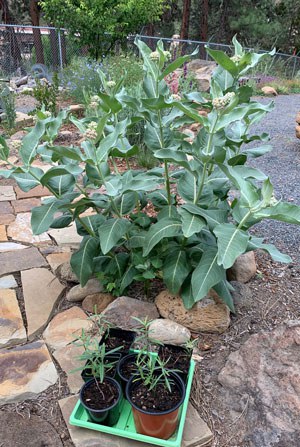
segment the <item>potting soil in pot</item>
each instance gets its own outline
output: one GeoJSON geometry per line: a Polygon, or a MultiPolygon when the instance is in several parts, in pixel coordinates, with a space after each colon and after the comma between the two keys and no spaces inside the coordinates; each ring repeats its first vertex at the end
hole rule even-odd
{"type": "Polygon", "coordinates": [[[131,398],[133,403],[137,406],[143,410],[148,411],[162,412],[170,410],[178,404],[182,398],[182,394],[179,389],[175,386],[171,386],[171,393],[167,390],[163,384],[158,384],[155,389],[150,391],[147,387],[142,384],[140,384],[132,388],[131,394],[131,398]]]}
{"type": "Polygon", "coordinates": [[[101,409],[105,409],[111,406],[118,400],[119,396],[118,390],[111,384],[105,381],[101,384],[95,381],[94,383],[84,390],[82,397],[85,403],[92,409],[98,410],[101,409]]]}

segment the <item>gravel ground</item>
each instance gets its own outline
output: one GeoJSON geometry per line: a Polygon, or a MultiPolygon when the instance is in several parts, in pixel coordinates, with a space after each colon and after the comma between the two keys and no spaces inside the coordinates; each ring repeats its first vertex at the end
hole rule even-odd
{"type": "MultiPolygon", "coordinates": [[[[253,129],[256,133],[263,132],[268,132],[271,137],[270,143],[273,147],[273,151],[264,156],[251,161],[251,165],[260,169],[270,177],[274,187],[276,198],[295,204],[300,205],[300,183],[299,179],[300,171],[300,140],[295,137],[295,118],[298,111],[300,111],[300,94],[296,95],[283,95],[275,98],[275,109],[265,117],[262,122],[253,129]]],[[[258,231],[261,235],[266,237],[270,243],[274,244],[291,255],[294,261],[299,262],[300,258],[299,248],[300,244],[300,227],[275,221],[266,221],[256,226],[255,232],[258,231]]],[[[259,102],[266,103],[271,102],[269,98],[258,98],[259,102]]]]}

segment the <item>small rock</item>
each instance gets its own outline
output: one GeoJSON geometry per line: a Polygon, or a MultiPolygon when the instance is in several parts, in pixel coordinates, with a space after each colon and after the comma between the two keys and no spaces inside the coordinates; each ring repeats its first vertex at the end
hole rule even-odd
{"type": "Polygon", "coordinates": [[[0,432],[3,440],[5,438],[5,447],[63,447],[63,445],[58,434],[51,424],[43,419],[35,415],[30,412],[30,415],[24,414],[20,415],[15,412],[10,412],[6,411],[0,411],[0,432]]]}
{"type": "Polygon", "coordinates": [[[86,311],[91,313],[95,313],[99,314],[105,310],[109,304],[110,304],[117,298],[112,295],[108,293],[98,293],[90,295],[89,295],[85,298],[84,299],[82,303],[82,308],[86,311]]]}
{"type": "Polygon", "coordinates": [[[82,329],[86,330],[90,328],[92,323],[91,322],[83,311],[79,307],[75,306],[71,308],[56,315],[49,324],[43,334],[43,337],[47,344],[53,349],[59,349],[66,346],[74,340],[81,333],[82,329]]]}
{"type": "Polygon", "coordinates": [[[62,264],[66,262],[69,262],[71,257],[71,252],[60,252],[58,253],[53,253],[49,254],[46,258],[52,270],[54,271],[62,264]]]}
{"type": "Polygon", "coordinates": [[[237,281],[232,281],[231,284],[232,285],[234,289],[231,293],[235,307],[238,311],[243,309],[248,310],[252,308],[253,306],[253,296],[250,287],[245,284],[241,283],[237,281]]]}
{"type": "Polygon", "coordinates": [[[45,343],[41,342],[36,342],[11,349],[0,349],[0,404],[22,401],[28,399],[37,398],[40,393],[56,383],[58,376],[54,365],[52,361],[45,343]]]}
{"type": "Polygon", "coordinates": [[[67,382],[71,393],[78,393],[83,384],[83,381],[81,375],[81,370],[76,371],[72,372],[74,370],[83,366],[84,366],[84,363],[78,360],[79,356],[83,353],[83,347],[75,346],[74,344],[70,344],[54,351],[53,355],[56,360],[59,364],[62,370],[66,373],[67,377],[67,382]]]}
{"type": "Polygon", "coordinates": [[[205,332],[222,333],[229,327],[230,321],[230,313],[227,307],[219,298],[215,291],[210,290],[209,294],[203,299],[194,305],[191,309],[187,310],[184,306],[182,299],[178,296],[172,295],[167,291],[163,291],[156,297],[155,302],[161,316],[176,322],[186,327],[195,332],[205,332]]]}
{"type": "Polygon", "coordinates": [[[15,127],[18,128],[26,126],[30,126],[34,124],[33,117],[26,114],[27,113],[19,112],[17,110],[16,114],[15,127]]]}
{"type": "Polygon", "coordinates": [[[297,125],[295,129],[296,131],[296,137],[299,138],[300,138],[300,125],[297,125]]]}
{"type": "Polygon", "coordinates": [[[79,284],[79,281],[76,275],[72,270],[70,263],[70,261],[67,261],[62,264],[56,269],[55,273],[60,279],[60,280],[79,284]]]}
{"type": "Polygon", "coordinates": [[[22,317],[16,296],[15,291],[8,289],[0,289],[0,306],[1,314],[0,337],[0,347],[12,346],[27,340],[26,331],[24,327],[22,317]]]}
{"type": "Polygon", "coordinates": [[[153,303],[142,301],[125,296],[123,296],[116,299],[107,307],[103,313],[108,321],[115,325],[124,329],[128,329],[133,328],[138,326],[138,322],[131,317],[137,317],[140,319],[145,319],[147,316],[150,321],[159,317],[156,307],[153,303]]]}
{"type": "Polygon", "coordinates": [[[40,268],[36,268],[25,271],[21,271],[21,275],[28,328],[28,338],[31,339],[37,334],[42,331],[50,319],[56,304],[60,298],[65,288],[49,270],[40,268]]]}
{"type": "Polygon", "coordinates": [[[2,243],[0,246],[0,276],[11,273],[36,267],[48,266],[45,260],[43,257],[35,247],[27,248],[23,250],[19,250],[17,257],[15,251],[16,250],[1,253],[1,245],[5,245],[10,243],[2,243]]]}
{"type": "Polygon", "coordinates": [[[296,116],[296,123],[300,124],[300,111],[299,111],[296,116]]]}
{"type": "Polygon", "coordinates": [[[83,300],[86,296],[101,292],[103,291],[103,287],[98,279],[92,278],[87,283],[84,287],[77,285],[71,288],[68,292],[66,297],[68,301],[75,302],[79,302],[83,300]]]}
{"type": "Polygon", "coordinates": [[[191,335],[189,330],[183,326],[171,320],[165,319],[156,319],[151,322],[149,329],[151,338],[152,338],[166,344],[181,345],[185,343],[190,339],[191,335]]]}
{"type": "Polygon", "coordinates": [[[19,86],[23,85],[27,84],[28,80],[28,76],[25,76],[21,78],[15,80],[15,83],[16,87],[21,87],[19,86]]]}
{"type": "Polygon", "coordinates": [[[14,222],[8,226],[7,232],[8,236],[17,241],[31,243],[29,244],[34,244],[38,245],[42,244],[53,243],[47,233],[43,233],[38,235],[33,235],[31,227],[31,213],[21,213],[16,216],[16,218],[14,222]]]}
{"type": "Polygon", "coordinates": [[[243,283],[248,282],[256,273],[256,263],[255,258],[254,251],[250,251],[239,256],[231,268],[227,270],[227,278],[231,281],[237,281],[243,283]]]}
{"type": "Polygon", "coordinates": [[[265,95],[270,96],[277,96],[278,94],[276,90],[272,87],[268,86],[265,86],[261,88],[262,91],[265,95]]]}
{"type": "Polygon", "coordinates": [[[32,208],[39,206],[41,203],[41,202],[39,198],[29,198],[27,199],[23,199],[11,202],[14,209],[15,213],[22,213],[29,212],[33,209],[32,208]]]}
{"type": "Polygon", "coordinates": [[[15,200],[16,198],[13,186],[4,186],[0,185],[0,202],[3,202],[15,200]]]}
{"type": "Polygon", "coordinates": [[[7,241],[6,227],[4,225],[0,225],[0,240],[1,242],[6,241],[7,241]]]}
{"type": "Polygon", "coordinates": [[[18,287],[17,283],[13,275],[8,275],[10,276],[4,276],[0,278],[0,289],[7,289],[14,288],[18,287]]]}

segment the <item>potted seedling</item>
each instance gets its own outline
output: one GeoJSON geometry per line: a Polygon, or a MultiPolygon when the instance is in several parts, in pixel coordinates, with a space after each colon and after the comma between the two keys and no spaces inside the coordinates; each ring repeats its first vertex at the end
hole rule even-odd
{"type": "Polygon", "coordinates": [[[104,343],[96,355],[93,355],[87,359],[90,370],[93,377],[84,384],[80,392],[80,399],[81,403],[88,413],[90,418],[94,422],[111,426],[117,422],[120,414],[120,406],[122,399],[122,391],[118,382],[113,378],[108,376],[116,365],[118,360],[108,359],[108,354],[105,349],[104,343]]]}
{"type": "Polygon", "coordinates": [[[126,388],[126,397],[132,407],[134,422],[137,433],[157,438],[164,439],[169,439],[176,430],[179,418],[179,410],[185,398],[185,386],[181,378],[173,371],[166,369],[164,363],[160,358],[156,359],[153,355],[149,355],[145,361],[145,356],[142,363],[137,362],[137,374],[131,377],[126,388]]]}
{"type": "Polygon", "coordinates": [[[84,365],[71,371],[74,372],[81,370],[81,377],[86,382],[92,378],[99,378],[103,373],[103,369],[105,366],[105,372],[108,377],[115,377],[117,369],[117,365],[121,356],[119,347],[114,349],[108,350],[105,344],[103,344],[99,347],[97,339],[82,329],[81,333],[74,342],[75,345],[83,348],[83,353],[78,358],[79,361],[84,363],[84,365]]]}
{"type": "Polygon", "coordinates": [[[147,317],[143,320],[136,317],[131,317],[139,323],[137,330],[139,334],[135,339],[136,344],[139,345],[139,353],[132,353],[125,356],[121,359],[118,365],[117,370],[124,393],[126,388],[127,383],[131,377],[133,375],[137,372],[138,364],[141,365],[145,362],[149,355],[150,350],[152,344],[158,344],[159,342],[151,338],[150,335],[149,330],[151,322],[147,317]]]}
{"type": "Polygon", "coordinates": [[[187,341],[184,346],[180,346],[169,344],[161,345],[159,349],[158,356],[165,364],[167,369],[176,369],[178,374],[186,384],[187,380],[190,366],[190,362],[194,348],[198,342],[198,338],[196,339],[187,341]]]}

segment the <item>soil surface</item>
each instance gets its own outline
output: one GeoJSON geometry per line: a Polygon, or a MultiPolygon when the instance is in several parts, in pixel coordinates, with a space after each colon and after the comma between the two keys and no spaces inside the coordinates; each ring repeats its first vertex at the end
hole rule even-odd
{"type": "Polygon", "coordinates": [[[167,345],[169,346],[162,346],[159,350],[159,357],[166,363],[165,367],[175,370],[179,370],[183,374],[187,375],[189,370],[190,364],[190,356],[183,348],[167,345]]]}
{"type": "Polygon", "coordinates": [[[82,398],[84,403],[91,409],[100,410],[105,409],[110,407],[118,400],[119,396],[118,389],[111,383],[105,380],[101,383],[94,381],[91,385],[86,388],[82,394],[82,398]]]}
{"type": "Polygon", "coordinates": [[[122,364],[119,368],[120,372],[125,379],[128,380],[129,380],[132,375],[137,372],[137,367],[136,363],[137,355],[135,354],[131,355],[129,356],[131,357],[126,357],[126,361],[122,362],[122,364]]]}
{"type": "MultiPolygon", "coordinates": [[[[250,289],[250,298],[236,306],[236,315],[232,315],[231,327],[223,335],[207,334],[201,334],[199,344],[200,354],[203,358],[196,370],[194,378],[193,399],[201,415],[213,431],[214,437],[210,447],[246,447],[240,434],[243,422],[247,416],[247,407],[233,423],[229,416],[222,409],[222,405],[218,402],[221,386],[218,381],[218,374],[224,366],[230,353],[240,348],[243,343],[253,334],[265,330],[272,330],[284,321],[289,320],[295,320],[300,318],[299,298],[300,294],[300,266],[299,261],[300,227],[270,220],[256,225],[252,230],[255,234],[265,238],[265,242],[273,243],[278,248],[292,257],[293,262],[287,265],[273,262],[267,254],[260,252],[256,252],[257,274],[247,285],[250,289]]],[[[295,136],[295,117],[300,108],[300,95],[288,95],[274,98],[275,108],[253,131],[257,132],[270,132],[273,151],[260,158],[251,161],[251,165],[256,167],[268,175],[273,183],[276,198],[300,205],[300,141],[295,136]]],[[[265,98],[258,98],[261,102],[268,103],[271,99],[265,98]]]]}
{"type": "Polygon", "coordinates": [[[150,391],[145,385],[141,384],[133,387],[131,391],[131,398],[133,403],[140,408],[147,411],[154,412],[162,412],[167,411],[173,408],[180,402],[182,395],[179,389],[175,385],[171,385],[171,392],[168,391],[164,384],[158,384],[154,389],[150,391]]]}

